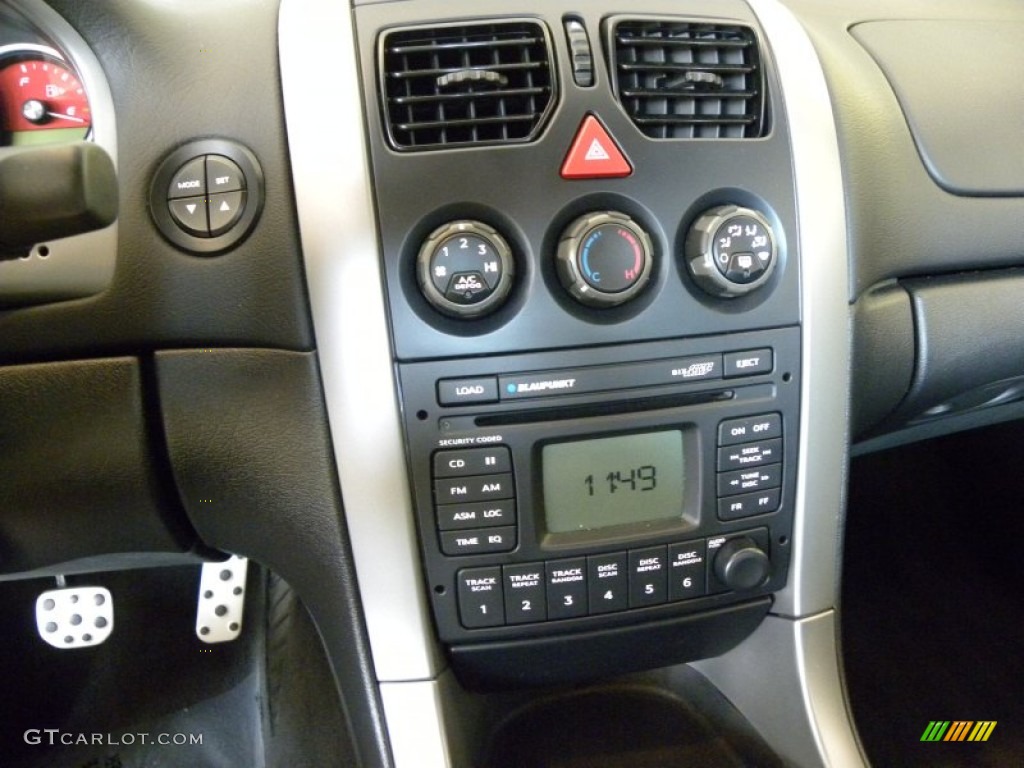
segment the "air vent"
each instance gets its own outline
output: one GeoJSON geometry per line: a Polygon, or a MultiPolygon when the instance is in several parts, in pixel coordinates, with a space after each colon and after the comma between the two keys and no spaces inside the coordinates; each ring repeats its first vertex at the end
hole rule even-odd
{"type": "Polygon", "coordinates": [[[696,138],[747,138],[763,136],[766,131],[764,80],[755,34],[750,28],[734,25],[683,22],[630,20],[615,23],[612,35],[617,96],[634,123],[649,137],[659,139],[696,138]]]}
{"type": "Polygon", "coordinates": [[[553,80],[548,40],[544,27],[532,22],[508,22],[413,29],[390,32],[383,39],[381,84],[388,135],[393,146],[399,149],[419,149],[529,141],[538,135],[553,99],[553,80]]]}

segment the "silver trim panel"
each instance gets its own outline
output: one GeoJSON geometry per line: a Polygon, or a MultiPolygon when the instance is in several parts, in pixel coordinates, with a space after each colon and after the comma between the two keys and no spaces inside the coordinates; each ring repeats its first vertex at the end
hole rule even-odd
{"type": "Polygon", "coordinates": [[[849,717],[837,668],[836,617],[832,610],[813,617],[798,620],[769,616],[756,632],[736,649],[720,657],[690,665],[705,675],[748,719],[769,744],[787,763],[804,768],[855,768],[867,766],[849,717]]]}
{"type": "MultiPolygon", "coordinates": [[[[351,14],[347,4],[333,0],[283,0],[279,18],[279,44],[283,97],[299,223],[325,396],[363,608],[378,682],[397,682],[432,679],[440,671],[421,573],[394,381],[363,122],[363,110],[351,14]],[[309,73],[332,71],[331,98],[323,97],[321,81],[309,73]],[[310,104],[320,105],[311,118],[310,104]]],[[[392,731],[393,748],[399,748],[392,731]]]]}
{"type": "Polygon", "coordinates": [[[796,188],[801,264],[802,338],[801,422],[798,479],[793,537],[793,558],[788,587],[779,593],[772,611],[791,616],[809,616],[833,607],[837,595],[848,434],[849,358],[848,270],[844,190],[835,123],[824,75],[811,42],[793,15],[776,0],[749,0],[770,42],[779,74],[790,129],[796,188]]]}

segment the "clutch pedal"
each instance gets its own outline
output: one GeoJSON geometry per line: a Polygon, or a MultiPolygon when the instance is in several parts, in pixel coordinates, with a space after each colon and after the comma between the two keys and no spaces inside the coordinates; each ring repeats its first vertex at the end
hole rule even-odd
{"type": "Polygon", "coordinates": [[[36,621],[38,633],[43,640],[55,648],[66,649],[89,647],[99,645],[108,639],[114,628],[114,608],[111,593],[105,587],[87,586],[54,589],[44,592],[36,598],[36,621]]]}
{"type": "Polygon", "coordinates": [[[203,563],[199,590],[195,631],[198,638],[205,643],[219,643],[233,641],[239,636],[242,628],[248,558],[234,556],[223,562],[203,563]]]}

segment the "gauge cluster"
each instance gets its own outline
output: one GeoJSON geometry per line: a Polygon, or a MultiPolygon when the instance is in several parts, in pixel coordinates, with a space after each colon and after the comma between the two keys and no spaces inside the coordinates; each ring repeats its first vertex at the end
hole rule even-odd
{"type": "Polygon", "coordinates": [[[35,29],[33,25],[10,9],[0,4],[0,146],[35,146],[83,140],[91,137],[92,113],[87,92],[75,67],[51,40],[35,29]]]}
{"type": "Polygon", "coordinates": [[[26,43],[0,46],[0,143],[6,146],[24,146],[57,143],[87,139],[91,129],[91,111],[85,90],[77,74],[56,49],[48,46],[26,43]]]}
{"type": "Polygon", "coordinates": [[[10,199],[0,200],[0,206],[11,213],[0,233],[0,308],[49,303],[95,295],[110,285],[116,260],[118,203],[116,135],[113,104],[106,78],[94,54],[67,21],[40,0],[0,0],[0,187],[10,199]]]}

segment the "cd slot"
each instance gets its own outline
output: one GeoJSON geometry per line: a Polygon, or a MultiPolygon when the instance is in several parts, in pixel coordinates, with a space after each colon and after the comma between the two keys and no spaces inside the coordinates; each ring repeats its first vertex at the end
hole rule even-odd
{"type": "Polygon", "coordinates": [[[694,393],[683,393],[641,398],[628,398],[617,400],[574,405],[563,405],[501,413],[483,414],[472,417],[472,424],[478,428],[483,428],[543,422],[554,422],[603,416],[617,415],[722,402],[734,399],[736,394],[732,388],[694,393]]]}

